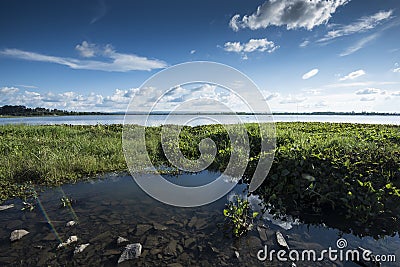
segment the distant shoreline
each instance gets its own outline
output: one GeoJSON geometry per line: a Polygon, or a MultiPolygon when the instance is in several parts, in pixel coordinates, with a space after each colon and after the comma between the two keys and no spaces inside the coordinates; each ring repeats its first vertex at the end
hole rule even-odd
{"type": "MultiPolygon", "coordinates": [[[[147,112],[127,112],[129,113],[121,112],[83,112],[41,108],[28,108],[24,106],[17,106],[8,105],[0,107],[0,118],[15,117],[34,117],[69,116],[105,115],[148,115],[147,112]]],[[[252,113],[242,112],[185,112],[173,113],[177,115],[293,115],[291,116],[305,115],[309,116],[316,115],[329,115],[368,116],[400,116],[400,113],[378,112],[337,112],[326,111],[322,112],[282,112],[260,113],[256,112],[252,113]]],[[[155,111],[148,114],[152,115],[170,115],[169,111],[155,111]]]]}

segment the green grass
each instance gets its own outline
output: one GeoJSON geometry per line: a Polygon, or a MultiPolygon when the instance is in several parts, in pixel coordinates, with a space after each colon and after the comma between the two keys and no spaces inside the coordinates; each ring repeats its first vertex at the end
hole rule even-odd
{"type": "MultiPolygon", "coordinates": [[[[275,214],[291,214],[305,220],[314,220],[316,224],[333,215],[342,218],[332,226],[342,229],[346,229],[341,223],[352,222],[352,231],[357,233],[357,225],[363,229],[368,227],[375,237],[385,233],[381,231],[400,226],[400,126],[321,123],[276,123],[276,144],[275,159],[267,178],[257,192],[269,206],[275,214]]],[[[32,184],[52,186],[75,182],[102,173],[127,170],[122,150],[122,125],[70,126],[38,126],[8,125],[0,127],[0,201],[15,197],[23,197],[28,195],[32,184]]],[[[213,139],[217,146],[217,155],[209,170],[225,171],[232,152],[227,131],[220,124],[210,126],[184,127],[180,135],[179,145],[169,144],[171,147],[180,148],[185,156],[191,159],[199,159],[198,143],[206,137],[213,139]]],[[[161,127],[146,128],[146,145],[151,161],[158,166],[169,165],[162,150],[160,140],[161,127]]],[[[260,156],[259,151],[260,136],[257,124],[246,124],[250,143],[250,159],[243,179],[248,182],[254,171],[260,156]]]]}

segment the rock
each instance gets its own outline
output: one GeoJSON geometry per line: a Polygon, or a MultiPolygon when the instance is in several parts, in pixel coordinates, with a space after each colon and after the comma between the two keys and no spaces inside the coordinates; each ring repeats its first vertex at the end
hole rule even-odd
{"type": "Polygon", "coordinates": [[[70,227],[75,225],[76,223],[76,222],[72,220],[66,223],[66,227],[70,227]]]}
{"type": "Polygon", "coordinates": [[[155,255],[161,253],[162,251],[162,250],[157,248],[155,249],[151,249],[150,254],[155,255]]]}
{"type": "Polygon", "coordinates": [[[93,243],[97,241],[101,241],[108,238],[112,235],[110,231],[105,231],[107,232],[103,232],[90,240],[89,243],[93,243]]]}
{"type": "Polygon", "coordinates": [[[29,232],[23,229],[19,229],[21,230],[15,230],[12,232],[11,233],[10,237],[10,241],[13,242],[20,239],[24,236],[28,234],[29,234],[29,232]]]}
{"type": "Polygon", "coordinates": [[[105,256],[116,255],[121,253],[120,250],[112,249],[108,249],[110,250],[103,251],[105,252],[101,255],[105,256]]]}
{"type": "Polygon", "coordinates": [[[169,255],[176,256],[177,242],[176,240],[172,240],[172,242],[171,240],[165,249],[164,248],[164,253],[165,255],[169,255]]]}
{"type": "Polygon", "coordinates": [[[289,247],[285,239],[280,231],[278,231],[277,230],[276,235],[277,242],[281,247],[289,249],[289,247]]]}
{"type": "Polygon", "coordinates": [[[118,264],[122,262],[140,257],[142,248],[142,245],[139,243],[135,243],[133,244],[128,244],[118,260],[118,264]]]}
{"type": "Polygon", "coordinates": [[[77,236],[71,236],[66,240],[68,241],[59,244],[57,248],[61,248],[71,244],[72,243],[77,242],[78,240],[77,236]]]}
{"type": "Polygon", "coordinates": [[[9,204],[11,205],[4,205],[0,206],[0,211],[6,210],[14,207],[14,204],[9,204]]]}
{"type": "Polygon", "coordinates": [[[121,243],[129,242],[129,240],[123,237],[119,236],[117,239],[117,241],[116,241],[118,245],[123,244],[121,243]]]}
{"type": "Polygon", "coordinates": [[[56,240],[56,235],[54,233],[50,233],[46,235],[42,240],[47,241],[52,241],[56,240]]]}
{"type": "Polygon", "coordinates": [[[184,246],[186,249],[189,248],[194,244],[195,244],[196,240],[195,238],[189,238],[184,241],[184,246]]]}
{"type": "Polygon", "coordinates": [[[262,245],[261,241],[258,237],[254,236],[249,236],[246,241],[247,245],[250,248],[248,249],[253,249],[262,247],[262,245]]]}
{"type": "Polygon", "coordinates": [[[197,221],[197,217],[195,216],[193,217],[192,217],[188,224],[188,227],[192,228],[196,223],[197,221]]]}
{"type": "Polygon", "coordinates": [[[172,264],[168,264],[167,267],[182,267],[184,266],[179,263],[170,263],[172,264]]]}
{"type": "Polygon", "coordinates": [[[87,243],[86,244],[82,244],[76,247],[75,246],[74,254],[77,254],[82,252],[91,244],[87,243]]]}
{"type": "Polygon", "coordinates": [[[239,258],[240,256],[239,252],[238,251],[234,251],[236,258],[239,258]]]}
{"type": "Polygon", "coordinates": [[[154,236],[150,236],[146,237],[146,240],[144,246],[147,248],[151,248],[156,247],[159,243],[158,238],[154,236]]]}
{"type": "Polygon", "coordinates": [[[266,231],[265,231],[264,227],[260,226],[257,226],[257,230],[259,234],[260,238],[262,241],[266,241],[267,239],[266,231]]]}
{"type": "Polygon", "coordinates": [[[153,227],[154,226],[143,224],[139,224],[138,226],[137,224],[136,231],[135,235],[139,235],[140,237],[142,235],[153,227]]]}
{"type": "Polygon", "coordinates": [[[155,230],[158,230],[163,231],[167,229],[167,227],[162,225],[158,223],[155,223],[154,221],[153,226],[155,230]]]}
{"type": "Polygon", "coordinates": [[[195,228],[198,230],[205,228],[206,224],[207,226],[207,222],[204,218],[200,218],[199,220],[198,218],[195,224],[195,228]]]}

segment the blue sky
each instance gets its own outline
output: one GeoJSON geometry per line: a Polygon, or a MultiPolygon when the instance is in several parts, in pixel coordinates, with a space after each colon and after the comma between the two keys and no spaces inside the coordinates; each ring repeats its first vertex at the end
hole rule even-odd
{"type": "MultiPolygon", "coordinates": [[[[13,104],[72,110],[103,111],[123,111],[142,83],[159,71],[173,65],[189,61],[213,61],[229,65],[243,72],[256,83],[273,111],[360,111],[399,112],[400,94],[400,1],[396,0],[268,0],[254,1],[232,0],[205,1],[19,1],[0,1],[0,105],[13,104]]],[[[210,88],[205,86],[204,91],[218,100],[218,93],[210,94],[210,88]]],[[[175,94],[191,94],[190,89],[175,94]]]]}

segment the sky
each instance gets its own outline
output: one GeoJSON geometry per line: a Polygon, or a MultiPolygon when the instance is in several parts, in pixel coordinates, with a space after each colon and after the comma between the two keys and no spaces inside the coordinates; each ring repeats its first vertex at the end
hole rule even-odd
{"type": "MultiPolygon", "coordinates": [[[[265,101],[273,112],[355,111],[382,112],[400,112],[400,0],[275,0],[161,1],[110,1],[102,0],[80,1],[36,1],[2,0],[0,4],[0,105],[20,105],[80,111],[125,111],[130,101],[142,90],[141,85],[155,74],[177,64],[195,61],[210,61],[225,64],[239,70],[257,85],[265,101]]],[[[205,84],[200,88],[192,86],[177,86],[162,103],[169,109],[193,98],[205,98],[226,103],[234,108],[239,106],[236,99],[216,86],[205,84]]],[[[149,103],[155,99],[148,98],[149,103]]]]}

